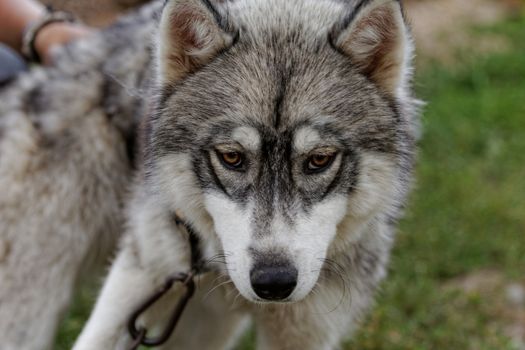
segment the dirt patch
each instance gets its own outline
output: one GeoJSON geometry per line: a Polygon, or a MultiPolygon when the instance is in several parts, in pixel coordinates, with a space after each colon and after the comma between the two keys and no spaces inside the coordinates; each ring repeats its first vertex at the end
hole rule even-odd
{"type": "Polygon", "coordinates": [[[525,350],[525,281],[509,281],[501,272],[494,270],[482,270],[451,280],[443,286],[447,290],[458,290],[469,296],[475,296],[481,299],[485,305],[489,305],[493,325],[502,330],[506,336],[510,338],[516,349],[525,350]]]}
{"type": "Polygon", "coordinates": [[[148,1],[149,0],[39,0],[44,4],[53,6],[55,8],[73,13],[84,22],[90,25],[98,27],[107,26],[115,20],[118,15],[132,8],[148,1]]]}
{"type": "Polygon", "coordinates": [[[504,37],[493,35],[478,36],[474,37],[469,29],[473,27],[493,24],[506,18],[518,14],[523,5],[523,1],[518,0],[409,0],[406,3],[406,10],[412,26],[418,52],[423,60],[436,60],[447,63],[452,63],[455,59],[456,53],[460,50],[476,53],[482,53],[499,51],[504,49],[509,45],[504,37]]]}

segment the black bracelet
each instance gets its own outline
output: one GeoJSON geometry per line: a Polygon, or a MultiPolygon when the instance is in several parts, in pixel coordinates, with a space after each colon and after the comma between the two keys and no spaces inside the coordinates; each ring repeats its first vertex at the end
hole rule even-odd
{"type": "Polygon", "coordinates": [[[42,17],[28,25],[24,31],[23,35],[21,52],[26,59],[30,62],[42,63],[42,60],[35,47],[35,41],[38,34],[42,28],[52,23],[61,22],[66,22],[71,23],[76,22],[75,17],[70,13],[59,11],[53,11],[48,8],[48,12],[42,17]]]}

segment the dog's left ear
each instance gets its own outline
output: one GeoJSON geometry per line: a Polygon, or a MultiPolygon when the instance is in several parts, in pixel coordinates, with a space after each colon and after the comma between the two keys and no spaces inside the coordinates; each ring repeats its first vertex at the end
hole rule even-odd
{"type": "Polygon", "coordinates": [[[228,25],[227,18],[222,14],[207,0],[167,0],[162,13],[159,30],[160,38],[158,55],[161,83],[174,83],[207,64],[220,52],[232,45],[235,35],[228,25]]]}
{"type": "Polygon", "coordinates": [[[336,26],[331,34],[331,42],[339,51],[350,57],[352,62],[362,74],[366,75],[384,91],[395,96],[403,86],[405,81],[410,75],[409,70],[412,53],[412,45],[410,35],[404,20],[402,7],[399,0],[362,0],[343,22],[336,26]]]}

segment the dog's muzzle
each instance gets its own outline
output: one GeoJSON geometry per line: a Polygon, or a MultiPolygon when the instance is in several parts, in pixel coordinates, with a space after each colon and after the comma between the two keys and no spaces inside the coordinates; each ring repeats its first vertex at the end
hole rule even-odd
{"type": "Polygon", "coordinates": [[[285,299],[291,295],[297,284],[298,272],[296,268],[290,265],[266,265],[256,264],[250,272],[250,281],[253,289],[257,296],[265,300],[272,301],[279,301],[285,299]]]}

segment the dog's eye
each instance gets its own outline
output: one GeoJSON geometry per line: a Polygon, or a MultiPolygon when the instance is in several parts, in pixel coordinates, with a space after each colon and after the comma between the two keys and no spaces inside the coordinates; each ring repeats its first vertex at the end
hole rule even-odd
{"type": "Polygon", "coordinates": [[[330,154],[315,154],[310,156],[307,160],[306,165],[306,169],[307,173],[315,173],[320,172],[328,168],[332,163],[335,158],[335,152],[330,154]]]}
{"type": "Polygon", "coordinates": [[[242,167],[243,163],[243,157],[241,153],[239,152],[232,151],[226,152],[219,152],[218,150],[218,155],[223,164],[232,169],[238,169],[242,167]]]}

